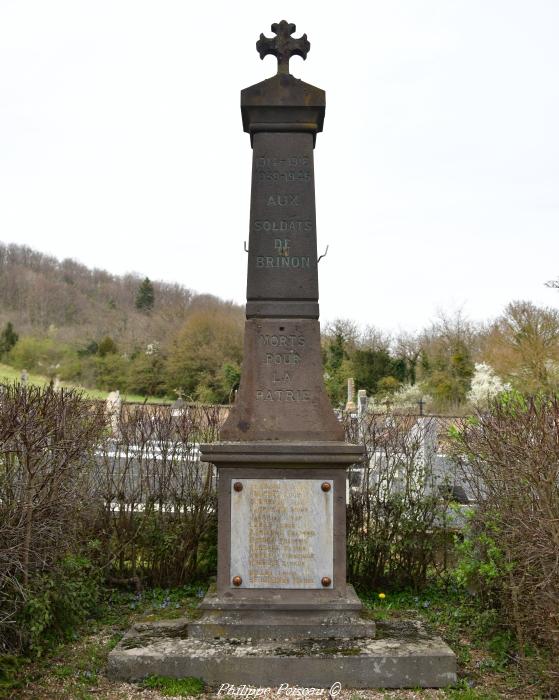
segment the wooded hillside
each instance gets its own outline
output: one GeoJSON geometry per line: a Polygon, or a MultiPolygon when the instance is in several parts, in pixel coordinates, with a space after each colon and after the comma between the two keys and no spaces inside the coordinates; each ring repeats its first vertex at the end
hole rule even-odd
{"type": "Polygon", "coordinates": [[[198,294],[180,285],[153,281],[154,303],[149,313],[136,308],[136,298],[144,277],[134,274],[118,276],[101,269],[91,269],[75,261],[67,259],[61,261],[25,246],[0,244],[0,323],[12,322],[20,335],[48,333],[59,340],[80,347],[109,335],[123,351],[131,352],[150,343],[164,343],[170,341],[190,313],[196,310],[226,308],[241,316],[242,308],[210,295],[198,294]]]}
{"type": "MultiPolygon", "coordinates": [[[[153,281],[135,274],[117,276],[68,260],[60,261],[25,247],[0,244],[0,360],[13,368],[91,388],[145,396],[174,398],[178,395],[195,401],[229,403],[239,383],[243,341],[243,307],[210,295],[200,295],[180,285],[153,281]]],[[[442,316],[420,331],[392,336],[371,325],[363,329],[348,319],[338,319],[322,327],[323,364],[327,391],[335,406],[345,406],[348,377],[354,378],[356,389],[365,389],[377,407],[402,406],[415,411],[424,407],[452,412],[509,388],[532,394],[559,392],[559,309],[536,306],[528,301],[516,300],[507,305],[500,317],[481,323],[472,322],[460,314],[442,316]]]]}

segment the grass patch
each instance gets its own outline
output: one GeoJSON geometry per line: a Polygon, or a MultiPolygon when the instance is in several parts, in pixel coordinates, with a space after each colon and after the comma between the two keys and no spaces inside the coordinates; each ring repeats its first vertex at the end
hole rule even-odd
{"type": "Polygon", "coordinates": [[[499,695],[491,691],[479,690],[475,688],[457,688],[453,689],[446,689],[445,696],[452,700],[499,700],[499,695]]]}
{"type": "MultiPolygon", "coordinates": [[[[102,677],[109,652],[119,643],[127,629],[134,623],[147,620],[152,621],[184,616],[189,617],[194,616],[198,604],[205,593],[205,587],[202,583],[171,589],[149,589],[140,594],[111,589],[106,591],[96,619],[90,620],[75,632],[73,641],[59,644],[50,648],[44,657],[32,660],[24,657],[0,656],[0,698],[14,698],[19,688],[32,688],[37,697],[51,697],[50,692],[53,685],[63,693],[60,697],[84,700],[97,697],[101,687],[108,682],[102,677]]],[[[21,697],[35,697],[26,694],[21,697]]]]}
{"type": "Polygon", "coordinates": [[[10,655],[0,655],[0,698],[9,690],[10,690],[20,687],[22,684],[19,678],[20,673],[24,666],[28,663],[27,660],[21,657],[10,655]]]}
{"type": "Polygon", "coordinates": [[[166,696],[179,697],[189,697],[201,695],[205,688],[204,683],[201,679],[193,677],[178,679],[161,676],[149,676],[141,682],[142,687],[157,690],[166,696]]]}
{"type": "Polygon", "coordinates": [[[206,586],[202,584],[193,584],[171,589],[163,589],[159,588],[148,590],[141,594],[129,594],[129,608],[135,611],[135,622],[150,622],[162,620],[176,619],[182,617],[195,618],[198,613],[197,608],[206,591],[206,586]]]}
{"type": "MultiPolygon", "coordinates": [[[[108,654],[122,638],[124,632],[134,623],[183,616],[191,619],[196,616],[196,608],[205,592],[205,585],[193,585],[172,589],[152,589],[137,593],[112,590],[107,592],[97,618],[76,631],[76,639],[51,648],[45,657],[31,661],[17,658],[0,660],[0,698],[50,698],[54,700],[121,697],[118,685],[103,676],[108,654]],[[3,696],[2,677],[7,693],[3,696]]],[[[502,697],[517,700],[526,700],[539,697],[537,678],[530,684],[517,673],[509,638],[499,626],[497,618],[483,610],[474,596],[449,587],[429,589],[419,595],[409,592],[389,593],[381,600],[376,592],[362,595],[366,617],[374,619],[421,619],[447,641],[459,657],[459,682],[455,688],[437,691],[423,690],[414,691],[417,698],[448,698],[452,700],[496,700],[502,697]]],[[[202,681],[193,678],[177,679],[152,676],[136,687],[156,690],[163,696],[188,697],[199,696],[205,691],[202,681]]],[[[353,656],[359,648],[350,646],[345,649],[332,641],[324,646],[333,654],[353,656]]],[[[393,690],[386,697],[410,700],[410,692],[393,690]]],[[[356,692],[352,700],[363,697],[356,692]]]]}
{"type": "MultiPolygon", "coordinates": [[[[375,592],[362,593],[361,597],[369,615],[379,621],[405,619],[420,619],[448,643],[457,656],[460,680],[458,687],[446,691],[446,696],[455,700],[493,700],[502,696],[491,688],[482,690],[477,686],[484,686],[489,675],[500,690],[505,688],[513,693],[524,684],[519,674],[519,669],[514,662],[516,655],[513,637],[501,626],[498,611],[484,608],[477,597],[454,585],[440,586],[428,588],[420,593],[414,593],[409,591],[388,593],[381,600],[375,592]]],[[[538,678],[534,677],[534,694],[525,697],[537,697],[538,678]]]]}
{"type": "MultiPolygon", "coordinates": [[[[6,364],[0,363],[0,383],[9,383],[21,380],[21,371],[6,364]]],[[[172,402],[159,397],[146,397],[141,395],[131,394],[121,394],[123,402],[140,403],[144,402],[158,404],[169,404],[172,402]]],[[[100,390],[87,388],[67,382],[62,382],[61,385],[66,388],[76,388],[81,389],[86,397],[91,399],[106,400],[109,392],[100,390]]],[[[50,380],[47,376],[33,373],[28,373],[28,383],[32,385],[43,386],[49,384],[50,380]]]]}

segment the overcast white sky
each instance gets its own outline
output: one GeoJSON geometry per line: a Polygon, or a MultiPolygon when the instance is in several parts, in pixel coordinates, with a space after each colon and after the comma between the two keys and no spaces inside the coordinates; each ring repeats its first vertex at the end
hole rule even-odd
{"type": "Polygon", "coordinates": [[[319,252],[329,243],[331,251],[319,266],[322,320],[343,316],[391,330],[421,328],[441,309],[461,308],[472,320],[496,316],[511,299],[529,299],[539,304],[559,306],[559,293],[542,285],[559,274],[559,3],[555,0],[470,0],[274,1],[70,0],[0,0],[0,238],[119,273],[133,271],[244,303],[251,163],[250,137],[242,132],[238,91],[275,73],[275,58],[260,61],[254,45],[261,31],[271,36],[270,24],[283,18],[297,24],[297,36],[306,31],[312,47],[306,62],[294,57],[290,65],[294,75],[327,90],[325,132],[318,137],[315,153],[319,252]]]}

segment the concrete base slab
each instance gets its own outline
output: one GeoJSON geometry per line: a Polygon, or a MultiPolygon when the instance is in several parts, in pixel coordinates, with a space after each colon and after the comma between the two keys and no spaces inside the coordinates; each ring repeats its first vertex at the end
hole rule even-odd
{"type": "Polygon", "coordinates": [[[161,624],[135,626],[109,655],[108,675],[115,680],[139,680],[153,674],[178,678],[192,676],[201,678],[211,686],[246,684],[261,687],[274,687],[285,683],[306,687],[328,688],[338,681],[343,687],[362,688],[445,687],[456,683],[456,657],[450,648],[439,638],[428,633],[419,622],[404,621],[377,624],[377,637],[373,639],[332,639],[287,641],[271,641],[247,639],[202,640],[188,636],[188,621],[180,620],[161,624]]]}

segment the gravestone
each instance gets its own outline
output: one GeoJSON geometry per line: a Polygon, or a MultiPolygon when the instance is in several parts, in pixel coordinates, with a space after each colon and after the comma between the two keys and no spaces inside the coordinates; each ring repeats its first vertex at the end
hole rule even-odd
{"type": "Polygon", "coordinates": [[[367,393],[365,389],[360,389],[358,392],[358,399],[357,406],[358,416],[361,417],[366,413],[368,404],[368,400],[367,393]]]}
{"type": "Polygon", "coordinates": [[[357,408],[355,401],[355,380],[352,378],[348,378],[347,383],[347,400],[345,408],[346,412],[356,412],[357,408]]]}
{"type": "Polygon", "coordinates": [[[346,467],[363,459],[364,447],[344,442],[344,430],[333,411],[325,391],[320,346],[314,174],[313,152],[325,115],[325,91],[294,78],[288,70],[291,56],[306,58],[310,45],[305,35],[294,39],[295,25],[284,21],[272,25],[273,38],[261,36],[256,47],[262,59],[270,53],[278,58],[278,74],[241,92],[242,120],[253,150],[244,355],[239,391],[217,443],[201,445],[201,459],[216,465],[218,476],[218,582],[200,604],[201,616],[197,621],[181,620],[133,628],[109,656],[109,675],[119,679],[137,679],[148,675],[199,676],[211,684],[248,684],[260,688],[285,683],[326,688],[338,683],[351,687],[445,686],[455,680],[455,656],[439,639],[430,637],[414,622],[395,632],[405,634],[405,639],[397,639],[392,627],[376,640],[374,622],[362,612],[362,604],[346,580],[346,467]]]}
{"type": "Polygon", "coordinates": [[[109,392],[105,402],[105,414],[108,420],[112,435],[117,436],[119,432],[121,408],[122,408],[122,399],[119,390],[109,392]]]}

